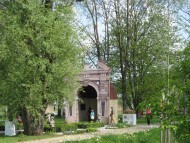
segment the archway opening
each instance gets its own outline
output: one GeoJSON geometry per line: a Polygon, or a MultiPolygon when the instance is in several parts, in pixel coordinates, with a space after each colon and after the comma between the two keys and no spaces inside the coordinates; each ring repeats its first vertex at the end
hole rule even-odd
{"type": "Polygon", "coordinates": [[[81,88],[83,89],[78,92],[79,102],[78,101],[79,120],[80,122],[84,121],[88,121],[88,114],[87,114],[90,107],[93,111],[94,109],[95,115],[95,119],[96,121],[97,113],[97,93],[94,87],[93,87],[89,85],[88,86],[84,86],[81,88]]]}

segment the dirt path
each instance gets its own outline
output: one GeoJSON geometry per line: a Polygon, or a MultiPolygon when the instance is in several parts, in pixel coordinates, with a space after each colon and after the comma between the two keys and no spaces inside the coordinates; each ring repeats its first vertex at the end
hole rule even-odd
{"type": "Polygon", "coordinates": [[[133,133],[141,131],[146,131],[156,127],[158,127],[158,125],[135,125],[137,126],[127,127],[129,128],[113,129],[105,129],[104,127],[99,129],[97,132],[93,133],[87,133],[72,135],[59,135],[61,136],[51,138],[38,140],[34,140],[22,142],[23,143],[59,143],[67,141],[81,140],[88,139],[95,137],[102,136],[102,135],[115,134],[116,134],[133,133]]]}

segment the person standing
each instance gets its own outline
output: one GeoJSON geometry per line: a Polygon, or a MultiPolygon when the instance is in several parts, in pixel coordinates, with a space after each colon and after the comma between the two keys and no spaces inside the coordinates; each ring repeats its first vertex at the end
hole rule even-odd
{"type": "Polygon", "coordinates": [[[95,114],[94,110],[91,110],[90,117],[92,122],[95,118],[95,114]]]}
{"type": "Polygon", "coordinates": [[[114,114],[113,107],[111,107],[110,120],[111,118],[110,123],[111,125],[114,121],[114,114]]]}
{"type": "Polygon", "coordinates": [[[148,107],[146,110],[146,114],[147,124],[150,125],[151,112],[151,111],[148,107]]]}

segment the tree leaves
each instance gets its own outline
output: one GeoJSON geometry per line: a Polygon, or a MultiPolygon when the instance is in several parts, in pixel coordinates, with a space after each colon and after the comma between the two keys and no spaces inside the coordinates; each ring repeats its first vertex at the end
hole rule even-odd
{"type": "Polygon", "coordinates": [[[72,18],[71,7],[63,7],[59,8],[54,12],[48,9],[47,10],[43,4],[36,3],[28,0],[24,1],[17,1],[6,3],[6,9],[1,10],[1,23],[6,32],[0,33],[4,35],[0,39],[1,43],[0,46],[2,51],[0,54],[1,59],[0,64],[3,68],[0,71],[2,83],[1,84],[1,98],[4,104],[9,104],[14,110],[19,112],[19,108],[25,107],[29,113],[37,115],[42,110],[47,107],[42,104],[47,104],[52,102],[55,100],[61,100],[64,98],[68,99],[73,97],[77,86],[77,78],[78,74],[81,70],[82,64],[80,54],[81,56],[82,49],[77,47],[76,36],[74,29],[72,26],[72,18]],[[64,16],[59,15],[64,12],[64,16]]]}

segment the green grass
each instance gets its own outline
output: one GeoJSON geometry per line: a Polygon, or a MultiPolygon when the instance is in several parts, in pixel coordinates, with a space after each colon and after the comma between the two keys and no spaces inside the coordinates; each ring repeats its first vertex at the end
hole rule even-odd
{"type": "MultiPolygon", "coordinates": [[[[137,118],[137,124],[147,124],[146,119],[145,117],[141,117],[137,118]]],[[[161,123],[160,122],[160,118],[158,116],[154,116],[152,120],[151,118],[151,124],[161,123]]],[[[118,123],[122,123],[122,114],[121,114],[119,115],[118,116],[118,123]]]]}
{"type": "MultiPolygon", "coordinates": [[[[86,141],[82,141],[82,143],[93,142],[91,143],[99,142],[103,142],[108,143],[117,142],[119,143],[126,142],[126,141],[130,143],[151,143],[150,137],[155,139],[151,141],[155,143],[157,143],[154,141],[158,140],[159,142],[159,137],[160,133],[157,128],[155,131],[154,129],[149,132],[144,132],[146,133],[141,132],[136,134],[122,135],[113,136],[115,135],[108,136],[104,136],[100,138],[96,138],[91,140],[86,141]],[[150,142],[147,142],[147,138],[149,138],[150,142]]],[[[50,133],[51,134],[46,135],[36,136],[29,136],[23,135],[23,134],[12,137],[1,135],[0,136],[0,143],[15,143],[21,141],[35,140],[39,139],[43,139],[48,138],[55,137],[58,135],[54,135],[50,133]]],[[[63,118],[55,118],[55,124],[65,124],[65,122],[63,118]]],[[[137,121],[138,125],[139,123],[146,124],[146,122],[145,118],[141,118],[137,119],[137,121]]],[[[155,119],[151,120],[151,123],[160,123],[160,119],[158,118],[153,118],[155,119]]],[[[78,140],[77,142],[79,142],[78,140]]]]}
{"type": "Polygon", "coordinates": [[[33,136],[19,135],[10,137],[8,136],[0,135],[0,143],[15,143],[23,141],[33,140],[44,139],[59,136],[57,135],[49,134],[51,135],[43,135],[37,136],[33,136]]]}
{"type": "MultiPolygon", "coordinates": [[[[113,135],[107,135],[99,137],[96,137],[91,139],[79,141],[68,141],[65,143],[160,143],[160,132],[161,132],[160,128],[155,128],[144,132],[140,132],[132,134],[113,135]]],[[[173,143],[174,141],[174,137],[171,133],[171,143],[173,143]]],[[[177,140],[176,142],[177,143],[177,140]]]]}
{"type": "Polygon", "coordinates": [[[88,140],[76,141],[69,141],[66,143],[160,143],[160,129],[152,129],[152,130],[144,132],[140,132],[132,134],[115,135],[108,135],[100,137],[93,138],[88,140]]]}
{"type": "MultiPolygon", "coordinates": [[[[40,139],[44,139],[58,136],[59,135],[54,135],[50,132],[44,135],[36,136],[27,136],[22,134],[10,137],[8,136],[0,135],[0,143],[15,143],[21,141],[36,140],[40,139]]],[[[55,123],[62,124],[66,123],[64,122],[66,121],[62,118],[60,118],[56,117],[55,119],[55,123]]],[[[15,120],[17,128],[22,129],[23,129],[23,126],[19,124],[18,123],[16,119],[15,120]]],[[[1,121],[0,124],[4,125],[6,123],[3,121],[1,121]]]]}
{"type": "MultiPolygon", "coordinates": [[[[141,117],[137,119],[137,124],[147,124],[146,119],[145,117],[141,117]]],[[[153,124],[159,123],[160,125],[160,121],[161,122],[159,117],[153,117],[155,118],[151,119],[150,123],[153,124]]]]}

